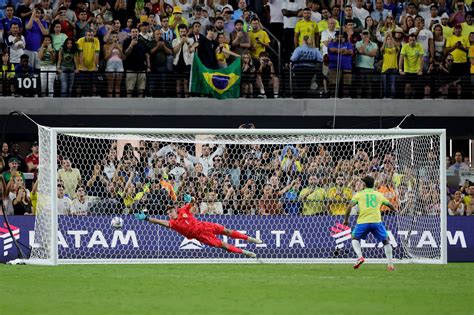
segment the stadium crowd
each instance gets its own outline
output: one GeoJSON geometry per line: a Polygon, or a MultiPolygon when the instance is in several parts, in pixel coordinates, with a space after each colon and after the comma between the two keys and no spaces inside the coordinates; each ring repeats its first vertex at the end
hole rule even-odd
{"type": "Polygon", "coordinates": [[[235,57],[242,60],[242,97],[278,97],[290,80],[296,97],[309,90],[317,90],[322,96],[369,97],[471,97],[474,90],[474,33],[472,0],[417,0],[412,2],[389,0],[269,0],[101,0],[95,1],[66,0],[0,0],[0,38],[2,50],[2,95],[97,96],[166,96],[189,97],[189,72],[195,53],[210,70],[226,67],[235,57]],[[21,82],[21,79],[34,77],[39,73],[39,80],[21,82]],[[382,85],[378,92],[372,87],[377,85],[382,85]],[[284,79],[289,71],[292,80],[284,79]]]}
{"type": "MultiPolygon", "coordinates": [[[[440,212],[438,176],[426,166],[436,162],[435,154],[427,154],[425,163],[418,168],[408,165],[401,165],[394,154],[387,153],[371,156],[367,150],[342,147],[332,152],[324,145],[193,145],[172,144],[140,141],[138,147],[126,142],[120,149],[115,142],[109,143],[97,160],[85,162],[83,156],[58,156],[57,189],[58,212],[65,215],[106,214],[132,213],[138,210],[146,210],[151,214],[165,214],[167,204],[183,201],[186,194],[195,197],[199,206],[194,212],[204,214],[281,215],[342,215],[353,195],[363,188],[361,178],[368,174],[376,177],[376,189],[384,194],[399,212],[435,215],[440,212]]],[[[38,200],[37,174],[39,169],[38,143],[33,143],[30,154],[24,158],[18,153],[18,144],[3,143],[0,161],[2,196],[4,207],[9,214],[35,214],[38,200]],[[27,186],[24,172],[28,172],[34,180],[27,186]]],[[[474,184],[467,180],[463,186],[448,187],[448,215],[471,215],[474,210],[474,184]]],[[[452,171],[469,170],[468,160],[464,159],[461,152],[456,152],[454,160],[447,158],[447,167],[452,171]]],[[[391,214],[388,208],[381,208],[385,214],[391,214]]]]}

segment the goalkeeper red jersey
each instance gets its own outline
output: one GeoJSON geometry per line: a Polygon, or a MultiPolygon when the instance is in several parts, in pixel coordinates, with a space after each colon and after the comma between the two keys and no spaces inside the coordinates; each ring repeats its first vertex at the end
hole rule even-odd
{"type": "Polygon", "coordinates": [[[188,204],[183,207],[178,209],[178,218],[173,220],[169,220],[170,227],[179,233],[188,238],[194,238],[200,235],[202,222],[201,222],[195,218],[191,211],[192,205],[188,204]]]}

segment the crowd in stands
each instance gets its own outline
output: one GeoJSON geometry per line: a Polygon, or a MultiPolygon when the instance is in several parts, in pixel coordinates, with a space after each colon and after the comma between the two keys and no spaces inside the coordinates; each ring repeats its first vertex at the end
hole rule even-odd
{"type": "MultiPolygon", "coordinates": [[[[333,150],[324,145],[187,145],[140,141],[140,145],[123,144],[119,148],[116,142],[110,142],[95,160],[86,161],[83,156],[71,154],[71,157],[58,155],[57,190],[58,214],[72,215],[125,214],[144,209],[151,214],[164,214],[169,203],[181,203],[187,195],[195,197],[198,205],[193,211],[202,214],[280,215],[343,215],[352,196],[363,188],[361,178],[369,174],[377,180],[375,189],[383,193],[396,209],[405,214],[440,215],[439,173],[430,169],[429,165],[438,163],[435,154],[429,152],[420,167],[398,164],[395,154],[387,153],[373,156],[363,149],[333,150]]],[[[18,145],[3,143],[0,161],[2,197],[5,211],[10,214],[35,214],[37,210],[38,190],[37,174],[38,170],[38,143],[33,143],[30,154],[25,158],[18,154],[18,145]],[[34,181],[25,186],[25,172],[29,172],[34,181]]],[[[465,185],[448,188],[448,215],[472,215],[474,210],[474,184],[466,180],[465,185]]],[[[455,171],[471,169],[460,152],[456,152],[454,160],[447,158],[447,168],[455,171]]],[[[394,214],[387,208],[382,208],[385,215],[394,214]]],[[[355,206],[352,213],[358,212],[355,206]]]]}
{"type": "Polygon", "coordinates": [[[236,58],[242,59],[242,97],[278,97],[282,90],[282,75],[291,69],[297,86],[303,91],[310,88],[320,90],[322,95],[361,97],[449,97],[471,97],[474,90],[474,33],[472,0],[416,0],[412,2],[391,0],[276,0],[101,0],[89,2],[85,0],[11,0],[7,3],[0,1],[0,37],[2,52],[2,94],[7,95],[52,95],[69,96],[98,95],[111,97],[126,96],[167,96],[188,97],[189,74],[195,53],[210,70],[225,67],[236,58]],[[18,78],[32,77],[40,72],[39,81],[18,83],[18,78]],[[372,86],[376,86],[383,81],[382,93],[373,91],[372,86]],[[32,84],[41,91],[31,91],[32,84]],[[170,89],[169,80],[174,82],[170,89]],[[121,93],[122,84],[125,92],[121,93]]]}

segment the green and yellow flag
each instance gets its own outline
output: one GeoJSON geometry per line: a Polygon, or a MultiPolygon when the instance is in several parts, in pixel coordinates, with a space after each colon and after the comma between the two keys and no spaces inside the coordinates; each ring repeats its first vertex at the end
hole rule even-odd
{"type": "Polygon", "coordinates": [[[200,94],[211,95],[215,98],[219,99],[234,98],[238,98],[240,94],[241,66],[241,59],[237,58],[234,62],[224,69],[213,70],[204,66],[196,53],[194,57],[191,74],[190,89],[191,92],[200,94]]]}

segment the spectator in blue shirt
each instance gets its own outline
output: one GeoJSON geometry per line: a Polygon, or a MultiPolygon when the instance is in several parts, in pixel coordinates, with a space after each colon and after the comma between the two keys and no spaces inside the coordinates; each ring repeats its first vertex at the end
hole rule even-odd
{"type": "Polygon", "coordinates": [[[15,23],[19,25],[20,29],[20,33],[21,33],[23,28],[23,24],[20,18],[14,16],[14,6],[10,4],[8,4],[5,9],[5,17],[1,18],[0,21],[0,36],[4,37],[3,38],[3,42],[6,42],[7,38],[8,38],[11,26],[11,24],[15,23]]]}
{"type": "Polygon", "coordinates": [[[336,92],[340,96],[340,91],[343,91],[344,97],[349,97],[352,78],[352,59],[354,48],[352,44],[347,41],[347,33],[336,32],[336,37],[328,46],[329,68],[329,75],[328,73],[330,87],[333,93],[336,92]],[[337,91],[335,90],[337,86],[337,91]]]}
{"type": "Polygon", "coordinates": [[[318,83],[318,86],[322,86],[322,63],[323,59],[319,49],[312,46],[311,38],[308,36],[304,36],[302,44],[295,49],[290,59],[292,70],[294,76],[293,87],[294,95],[295,97],[304,96],[310,87],[310,83],[314,81],[318,83]],[[313,80],[314,75],[317,81],[313,80]]]}

